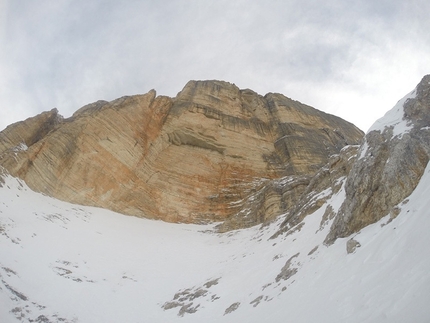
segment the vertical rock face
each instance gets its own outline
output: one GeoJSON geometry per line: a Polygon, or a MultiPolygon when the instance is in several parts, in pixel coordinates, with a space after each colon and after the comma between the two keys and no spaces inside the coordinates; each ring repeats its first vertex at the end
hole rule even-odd
{"type": "MultiPolygon", "coordinates": [[[[190,81],[175,98],[157,96],[153,90],[146,94],[121,98],[111,102],[99,101],[79,109],[71,118],[63,120],[56,111],[48,112],[9,127],[0,134],[0,164],[12,174],[25,180],[32,189],[71,202],[108,208],[122,213],[177,222],[219,221],[238,216],[253,194],[263,189],[268,180],[289,176],[304,177],[314,175],[322,165],[326,164],[330,155],[337,153],[346,145],[357,144],[362,140],[362,132],[351,124],[337,117],[329,115],[278,94],[269,93],[264,97],[250,90],[242,90],[230,83],[219,81],[190,81]]],[[[257,223],[280,212],[276,195],[267,193],[276,191],[275,186],[264,191],[276,202],[267,204],[264,217],[256,211],[249,222],[236,221],[234,227],[257,223]]],[[[297,190],[303,190],[303,185],[297,185],[297,190]]],[[[288,195],[294,196],[294,188],[288,195]]]]}
{"type": "Polygon", "coordinates": [[[394,218],[398,213],[399,204],[411,194],[417,185],[426,167],[430,157],[430,75],[426,75],[418,85],[415,90],[399,101],[397,105],[373,125],[365,137],[355,162],[349,175],[345,186],[346,198],[332,226],[327,242],[332,242],[339,237],[345,237],[376,221],[389,214],[394,218]]]}

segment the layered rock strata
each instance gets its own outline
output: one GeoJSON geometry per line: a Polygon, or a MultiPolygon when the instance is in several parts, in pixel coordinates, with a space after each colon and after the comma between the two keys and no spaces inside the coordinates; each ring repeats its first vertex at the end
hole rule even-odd
{"type": "Polygon", "coordinates": [[[57,198],[75,203],[103,207],[126,214],[178,222],[195,223],[233,219],[229,228],[252,225],[283,212],[304,189],[308,180],[329,160],[329,156],[339,153],[344,146],[359,144],[364,134],[355,126],[339,118],[322,112],[281,95],[272,93],[262,96],[250,90],[242,90],[230,83],[219,81],[190,81],[175,98],[156,96],[154,89],[146,94],[120,98],[111,102],[99,101],[81,108],[70,118],[64,119],[54,110],[10,126],[0,133],[0,164],[13,175],[22,178],[33,189],[57,198]],[[257,192],[269,197],[262,202],[260,211],[254,211],[245,222],[243,215],[250,198],[257,192]],[[298,182],[284,192],[272,181],[286,177],[296,178],[298,182]]]}
{"type": "Polygon", "coordinates": [[[281,195],[280,200],[284,203],[288,201],[287,205],[283,204],[283,219],[278,231],[272,238],[274,238],[282,234],[289,234],[299,230],[303,224],[303,219],[322,207],[326,207],[324,213],[320,227],[320,231],[335,217],[336,213],[331,205],[326,203],[330,198],[339,193],[356,159],[357,153],[360,147],[359,145],[351,145],[343,148],[339,154],[332,155],[329,159],[327,164],[322,167],[314,176],[305,178],[298,181],[294,178],[286,177],[283,181],[288,183],[282,186],[284,194],[281,195]],[[290,185],[301,185],[301,190],[287,190],[290,185]],[[293,198],[291,200],[291,192],[294,192],[293,198]]]}

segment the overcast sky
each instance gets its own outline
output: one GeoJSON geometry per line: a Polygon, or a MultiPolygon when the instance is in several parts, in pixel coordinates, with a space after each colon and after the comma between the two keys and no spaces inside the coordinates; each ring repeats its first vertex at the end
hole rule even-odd
{"type": "Polygon", "coordinates": [[[175,96],[189,80],[219,79],[234,83],[240,88],[249,88],[263,95],[269,92],[278,92],[316,108],[339,116],[355,124],[365,131],[400,99],[415,87],[424,75],[430,73],[430,1],[426,0],[314,0],[265,0],[259,1],[213,0],[140,0],[37,0],[0,0],[0,128],[56,107],[65,118],[84,105],[100,99],[111,100],[126,95],[145,93],[154,88],[159,95],[175,96]]]}

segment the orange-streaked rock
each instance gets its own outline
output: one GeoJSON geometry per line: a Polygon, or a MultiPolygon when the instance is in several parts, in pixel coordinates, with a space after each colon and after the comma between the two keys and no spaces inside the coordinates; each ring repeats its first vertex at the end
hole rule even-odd
{"type": "MultiPolygon", "coordinates": [[[[345,145],[360,143],[363,133],[353,125],[337,117],[327,114],[278,94],[268,94],[264,97],[250,90],[242,90],[230,83],[219,81],[190,81],[175,98],[156,96],[154,89],[147,94],[121,98],[111,102],[99,101],[81,108],[70,118],[62,120],[55,110],[10,126],[0,133],[0,164],[12,174],[25,180],[31,188],[57,198],[76,203],[103,207],[126,214],[179,222],[221,221],[238,214],[251,194],[261,189],[267,179],[274,179],[289,175],[314,175],[321,166],[327,163],[329,156],[340,151],[345,145]],[[29,149],[18,149],[20,145],[29,149]]],[[[280,212],[281,207],[273,207],[273,212],[280,212]]]]}

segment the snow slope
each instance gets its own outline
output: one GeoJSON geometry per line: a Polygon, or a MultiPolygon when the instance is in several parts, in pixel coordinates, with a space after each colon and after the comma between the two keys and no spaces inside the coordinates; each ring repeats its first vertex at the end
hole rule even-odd
{"type": "Polygon", "coordinates": [[[418,186],[412,195],[400,205],[401,213],[394,219],[384,218],[378,223],[367,227],[353,237],[361,246],[348,255],[346,251],[347,239],[339,239],[329,247],[322,244],[331,224],[321,220],[325,210],[329,204],[337,211],[345,196],[342,190],[317,211],[305,219],[305,223],[274,239],[269,239],[277,230],[282,217],[276,222],[264,227],[255,227],[223,234],[214,233],[213,225],[204,226],[173,224],[125,216],[105,210],[68,204],[31,191],[22,181],[6,176],[4,185],[0,189],[0,322],[264,322],[430,322],[430,259],[429,255],[430,231],[430,166],[428,166],[418,186]]]}
{"type": "Polygon", "coordinates": [[[393,127],[393,136],[401,136],[412,128],[412,124],[408,124],[408,122],[403,118],[404,112],[403,105],[410,99],[414,99],[417,93],[417,89],[416,88],[400,100],[397,103],[391,110],[387,111],[385,115],[379,119],[369,128],[368,133],[372,131],[382,131],[387,128],[393,127]]]}

